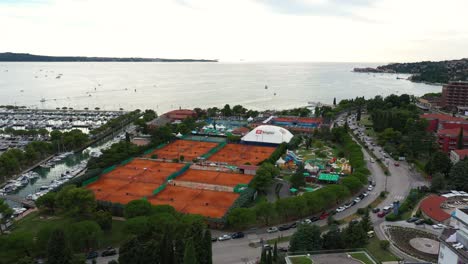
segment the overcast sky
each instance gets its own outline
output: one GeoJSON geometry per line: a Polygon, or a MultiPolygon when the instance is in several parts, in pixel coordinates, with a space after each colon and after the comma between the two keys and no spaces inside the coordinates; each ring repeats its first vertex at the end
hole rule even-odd
{"type": "Polygon", "coordinates": [[[0,52],[9,51],[48,55],[65,55],[220,59],[226,61],[327,61],[353,62],[388,62],[453,59],[468,57],[468,0],[129,0],[125,1],[113,0],[0,0],[0,52]]]}

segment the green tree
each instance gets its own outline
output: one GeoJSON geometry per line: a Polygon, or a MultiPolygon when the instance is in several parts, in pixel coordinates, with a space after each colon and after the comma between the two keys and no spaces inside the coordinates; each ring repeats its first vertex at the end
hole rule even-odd
{"type": "Polygon", "coordinates": [[[362,185],[361,181],[357,178],[353,176],[349,176],[342,179],[341,182],[351,193],[355,193],[361,189],[362,185]]]}
{"type": "Polygon", "coordinates": [[[463,132],[464,134],[463,127],[461,127],[458,137],[457,144],[457,149],[464,149],[464,141],[463,139],[464,137],[463,132]]]}
{"type": "Polygon", "coordinates": [[[137,200],[134,200],[125,205],[124,214],[127,219],[139,216],[148,216],[152,214],[152,205],[146,200],[141,199],[137,200]]]}
{"type": "Polygon", "coordinates": [[[356,248],[363,247],[367,242],[368,236],[367,238],[367,233],[364,229],[360,223],[352,222],[350,222],[348,226],[344,231],[344,238],[345,246],[348,248],[356,248]]]}
{"type": "Polygon", "coordinates": [[[437,151],[432,155],[431,156],[430,160],[426,163],[425,167],[425,171],[429,174],[433,174],[439,172],[445,175],[447,175],[450,171],[452,164],[450,159],[447,154],[441,151],[437,151]]]}
{"type": "Polygon", "coordinates": [[[364,230],[366,232],[371,231],[373,228],[372,222],[370,218],[369,211],[366,207],[365,212],[360,222],[360,224],[364,230]]]}
{"type": "Polygon", "coordinates": [[[276,212],[274,206],[268,202],[264,200],[261,200],[254,208],[257,219],[263,223],[268,226],[272,222],[276,215],[276,212]]]}
{"type": "Polygon", "coordinates": [[[94,213],[94,221],[100,226],[102,230],[107,231],[111,230],[112,228],[112,215],[110,212],[101,210],[94,213]]]}
{"type": "Polygon", "coordinates": [[[87,221],[83,221],[71,224],[68,229],[67,232],[73,247],[77,251],[84,251],[88,250],[92,248],[98,248],[98,242],[102,234],[101,229],[97,223],[93,221],[85,220],[87,221]]]}
{"type": "Polygon", "coordinates": [[[184,260],[184,264],[197,264],[198,262],[196,256],[193,240],[191,239],[189,239],[186,244],[185,247],[184,260]]]}
{"type": "Polygon", "coordinates": [[[144,249],[141,245],[143,244],[140,241],[137,237],[132,237],[132,238],[124,242],[121,246],[119,250],[119,264],[144,264],[141,260],[141,259],[144,253],[145,255],[144,249]]]}
{"type": "Polygon", "coordinates": [[[2,225],[4,225],[13,213],[13,210],[7,205],[3,199],[0,199],[0,232],[2,235],[4,231],[2,225]]]}
{"type": "Polygon", "coordinates": [[[331,224],[329,231],[323,235],[323,248],[326,249],[341,249],[345,247],[342,233],[338,226],[339,225],[334,224],[332,226],[331,224]]]}
{"type": "Polygon", "coordinates": [[[36,202],[36,206],[41,209],[49,211],[53,213],[55,209],[56,193],[54,192],[49,192],[44,195],[38,198],[36,202]]]}
{"type": "Polygon", "coordinates": [[[234,228],[239,229],[243,229],[255,223],[256,217],[255,212],[253,209],[247,208],[234,208],[228,215],[227,220],[228,224],[234,228]]]}
{"type": "Polygon", "coordinates": [[[73,185],[68,185],[61,189],[57,194],[55,203],[57,208],[67,215],[74,217],[80,217],[91,216],[94,211],[96,207],[96,202],[94,194],[91,190],[82,188],[77,188],[73,185]]]}
{"type": "Polygon", "coordinates": [[[452,189],[467,191],[468,191],[468,161],[464,160],[465,161],[460,161],[455,164],[452,168],[449,174],[449,187],[452,189]]]}
{"type": "Polygon", "coordinates": [[[251,181],[250,186],[260,192],[265,192],[272,183],[273,182],[273,178],[279,175],[279,169],[272,164],[268,163],[269,162],[264,162],[259,168],[257,171],[255,176],[253,180],[251,181]]]}
{"type": "Polygon", "coordinates": [[[431,191],[436,192],[442,190],[444,190],[446,186],[446,181],[444,175],[441,173],[437,173],[433,175],[431,182],[431,191]]]}
{"type": "Polygon", "coordinates": [[[322,247],[322,241],[320,229],[317,225],[300,225],[297,230],[293,235],[290,242],[290,249],[292,252],[301,251],[309,251],[320,250],[322,247]]]}
{"type": "Polygon", "coordinates": [[[67,264],[71,263],[72,255],[70,248],[66,239],[65,234],[62,229],[55,229],[51,234],[50,238],[48,242],[47,253],[47,264],[67,264]]]}
{"type": "Polygon", "coordinates": [[[226,104],[222,110],[221,111],[221,112],[223,116],[227,116],[228,117],[232,115],[232,111],[229,104],[226,104]]]}
{"type": "Polygon", "coordinates": [[[273,261],[276,263],[278,260],[278,250],[277,241],[275,241],[273,249],[273,261]]]}
{"type": "Polygon", "coordinates": [[[203,253],[204,253],[202,257],[203,259],[200,260],[200,263],[207,264],[212,264],[212,243],[211,238],[212,240],[210,228],[208,229],[204,232],[202,244],[203,242],[202,249],[203,253]]]}

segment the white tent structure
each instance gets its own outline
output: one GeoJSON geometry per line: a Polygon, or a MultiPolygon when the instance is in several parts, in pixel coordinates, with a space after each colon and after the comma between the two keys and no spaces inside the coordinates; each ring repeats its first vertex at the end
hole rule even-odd
{"type": "Polygon", "coordinates": [[[285,164],[285,160],[280,157],[276,162],[276,165],[281,166],[279,165],[284,165],[285,164]]]}
{"type": "Polygon", "coordinates": [[[288,143],[292,138],[293,134],[286,129],[277,126],[269,125],[262,125],[255,128],[242,138],[242,141],[247,142],[257,143],[270,144],[280,144],[284,142],[288,143]]]}

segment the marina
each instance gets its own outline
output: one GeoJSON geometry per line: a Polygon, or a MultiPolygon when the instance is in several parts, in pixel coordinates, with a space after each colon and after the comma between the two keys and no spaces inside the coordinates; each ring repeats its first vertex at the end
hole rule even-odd
{"type": "Polygon", "coordinates": [[[79,175],[85,171],[88,160],[92,157],[96,157],[103,150],[108,148],[113,144],[125,138],[123,134],[118,134],[111,139],[101,141],[94,146],[89,147],[81,152],[66,152],[52,157],[35,168],[18,176],[16,179],[9,180],[0,189],[0,197],[6,198],[7,202],[14,210],[19,212],[22,207],[28,207],[33,204],[40,197],[51,191],[79,175]]]}
{"type": "Polygon", "coordinates": [[[31,129],[47,129],[48,131],[55,130],[68,130],[78,128],[86,128],[88,131],[97,128],[112,119],[126,113],[123,111],[96,111],[67,109],[55,110],[44,110],[20,108],[16,109],[0,108],[0,128],[8,128],[28,130],[31,129]]]}

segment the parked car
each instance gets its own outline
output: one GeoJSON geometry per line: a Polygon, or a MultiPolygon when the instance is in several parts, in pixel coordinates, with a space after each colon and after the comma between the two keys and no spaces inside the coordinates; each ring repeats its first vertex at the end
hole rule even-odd
{"type": "Polygon", "coordinates": [[[117,250],[115,248],[109,247],[101,253],[102,258],[103,257],[116,255],[117,254],[117,250]]]}
{"type": "Polygon", "coordinates": [[[362,195],[365,197],[366,197],[370,194],[368,192],[364,192],[362,195]]]}
{"type": "Polygon", "coordinates": [[[276,227],[271,227],[267,229],[267,233],[273,233],[278,232],[278,228],[276,227]]]}
{"type": "Polygon", "coordinates": [[[412,223],[417,221],[420,219],[416,217],[412,217],[406,220],[408,223],[412,223]]]}
{"type": "Polygon", "coordinates": [[[324,212],[320,215],[319,219],[321,220],[325,219],[329,217],[329,213],[325,212],[324,212]]]}
{"type": "Polygon", "coordinates": [[[312,222],[312,221],[308,219],[305,219],[301,221],[301,224],[311,224],[312,222]]]}
{"type": "Polygon", "coordinates": [[[373,208],[372,211],[373,213],[377,213],[380,212],[380,208],[373,208]]]}
{"type": "Polygon", "coordinates": [[[421,225],[425,224],[425,219],[420,219],[414,222],[416,226],[417,225],[421,225]]]}
{"type": "Polygon", "coordinates": [[[351,206],[353,206],[357,204],[357,202],[353,200],[351,203],[351,206]]]}
{"type": "Polygon", "coordinates": [[[88,253],[86,257],[86,259],[93,259],[98,257],[99,255],[97,251],[92,251],[88,253]]]}
{"type": "Polygon", "coordinates": [[[356,197],[354,200],[354,202],[358,203],[362,200],[358,197],[356,197]]]}
{"type": "Polygon", "coordinates": [[[371,185],[369,185],[367,189],[368,191],[372,191],[373,190],[373,186],[371,185]]]}
{"type": "Polygon", "coordinates": [[[351,207],[352,206],[352,202],[348,202],[350,203],[346,203],[344,206],[346,209],[351,207]]]}
{"type": "Polygon", "coordinates": [[[315,222],[319,220],[320,220],[320,218],[316,216],[314,216],[310,218],[310,219],[311,222],[315,222]]]}
{"type": "Polygon", "coordinates": [[[242,238],[244,237],[244,233],[242,232],[236,232],[235,234],[234,232],[231,236],[232,239],[237,239],[242,238]]]}
{"type": "Polygon", "coordinates": [[[289,230],[291,227],[290,225],[282,225],[278,227],[278,230],[281,231],[289,230]]]}
{"type": "Polygon", "coordinates": [[[297,222],[293,222],[295,223],[290,224],[290,228],[296,228],[297,226],[297,222]]]}
{"type": "Polygon", "coordinates": [[[384,216],[388,213],[384,211],[380,211],[382,212],[379,212],[377,216],[380,218],[386,217],[384,216]]]}
{"type": "Polygon", "coordinates": [[[346,208],[342,206],[343,207],[338,207],[336,210],[336,212],[341,212],[345,210],[346,208]]]}
{"type": "Polygon", "coordinates": [[[400,165],[397,161],[396,163],[395,161],[394,166],[399,167],[400,165]]]}
{"type": "Polygon", "coordinates": [[[287,253],[288,252],[288,248],[286,247],[278,247],[278,251],[280,252],[287,253]]]}
{"type": "Polygon", "coordinates": [[[271,245],[267,244],[263,244],[263,248],[266,250],[272,249],[271,245]]]}
{"type": "Polygon", "coordinates": [[[442,224],[435,224],[431,226],[435,229],[441,229],[446,228],[446,226],[442,224]]]}
{"type": "Polygon", "coordinates": [[[218,238],[214,237],[213,238],[212,236],[211,241],[214,242],[218,241],[218,238]]]}
{"type": "Polygon", "coordinates": [[[218,238],[219,242],[220,241],[230,240],[231,238],[232,237],[226,234],[225,234],[219,237],[218,238]]]}
{"type": "Polygon", "coordinates": [[[361,200],[365,198],[364,194],[363,193],[358,196],[361,200]]]}

